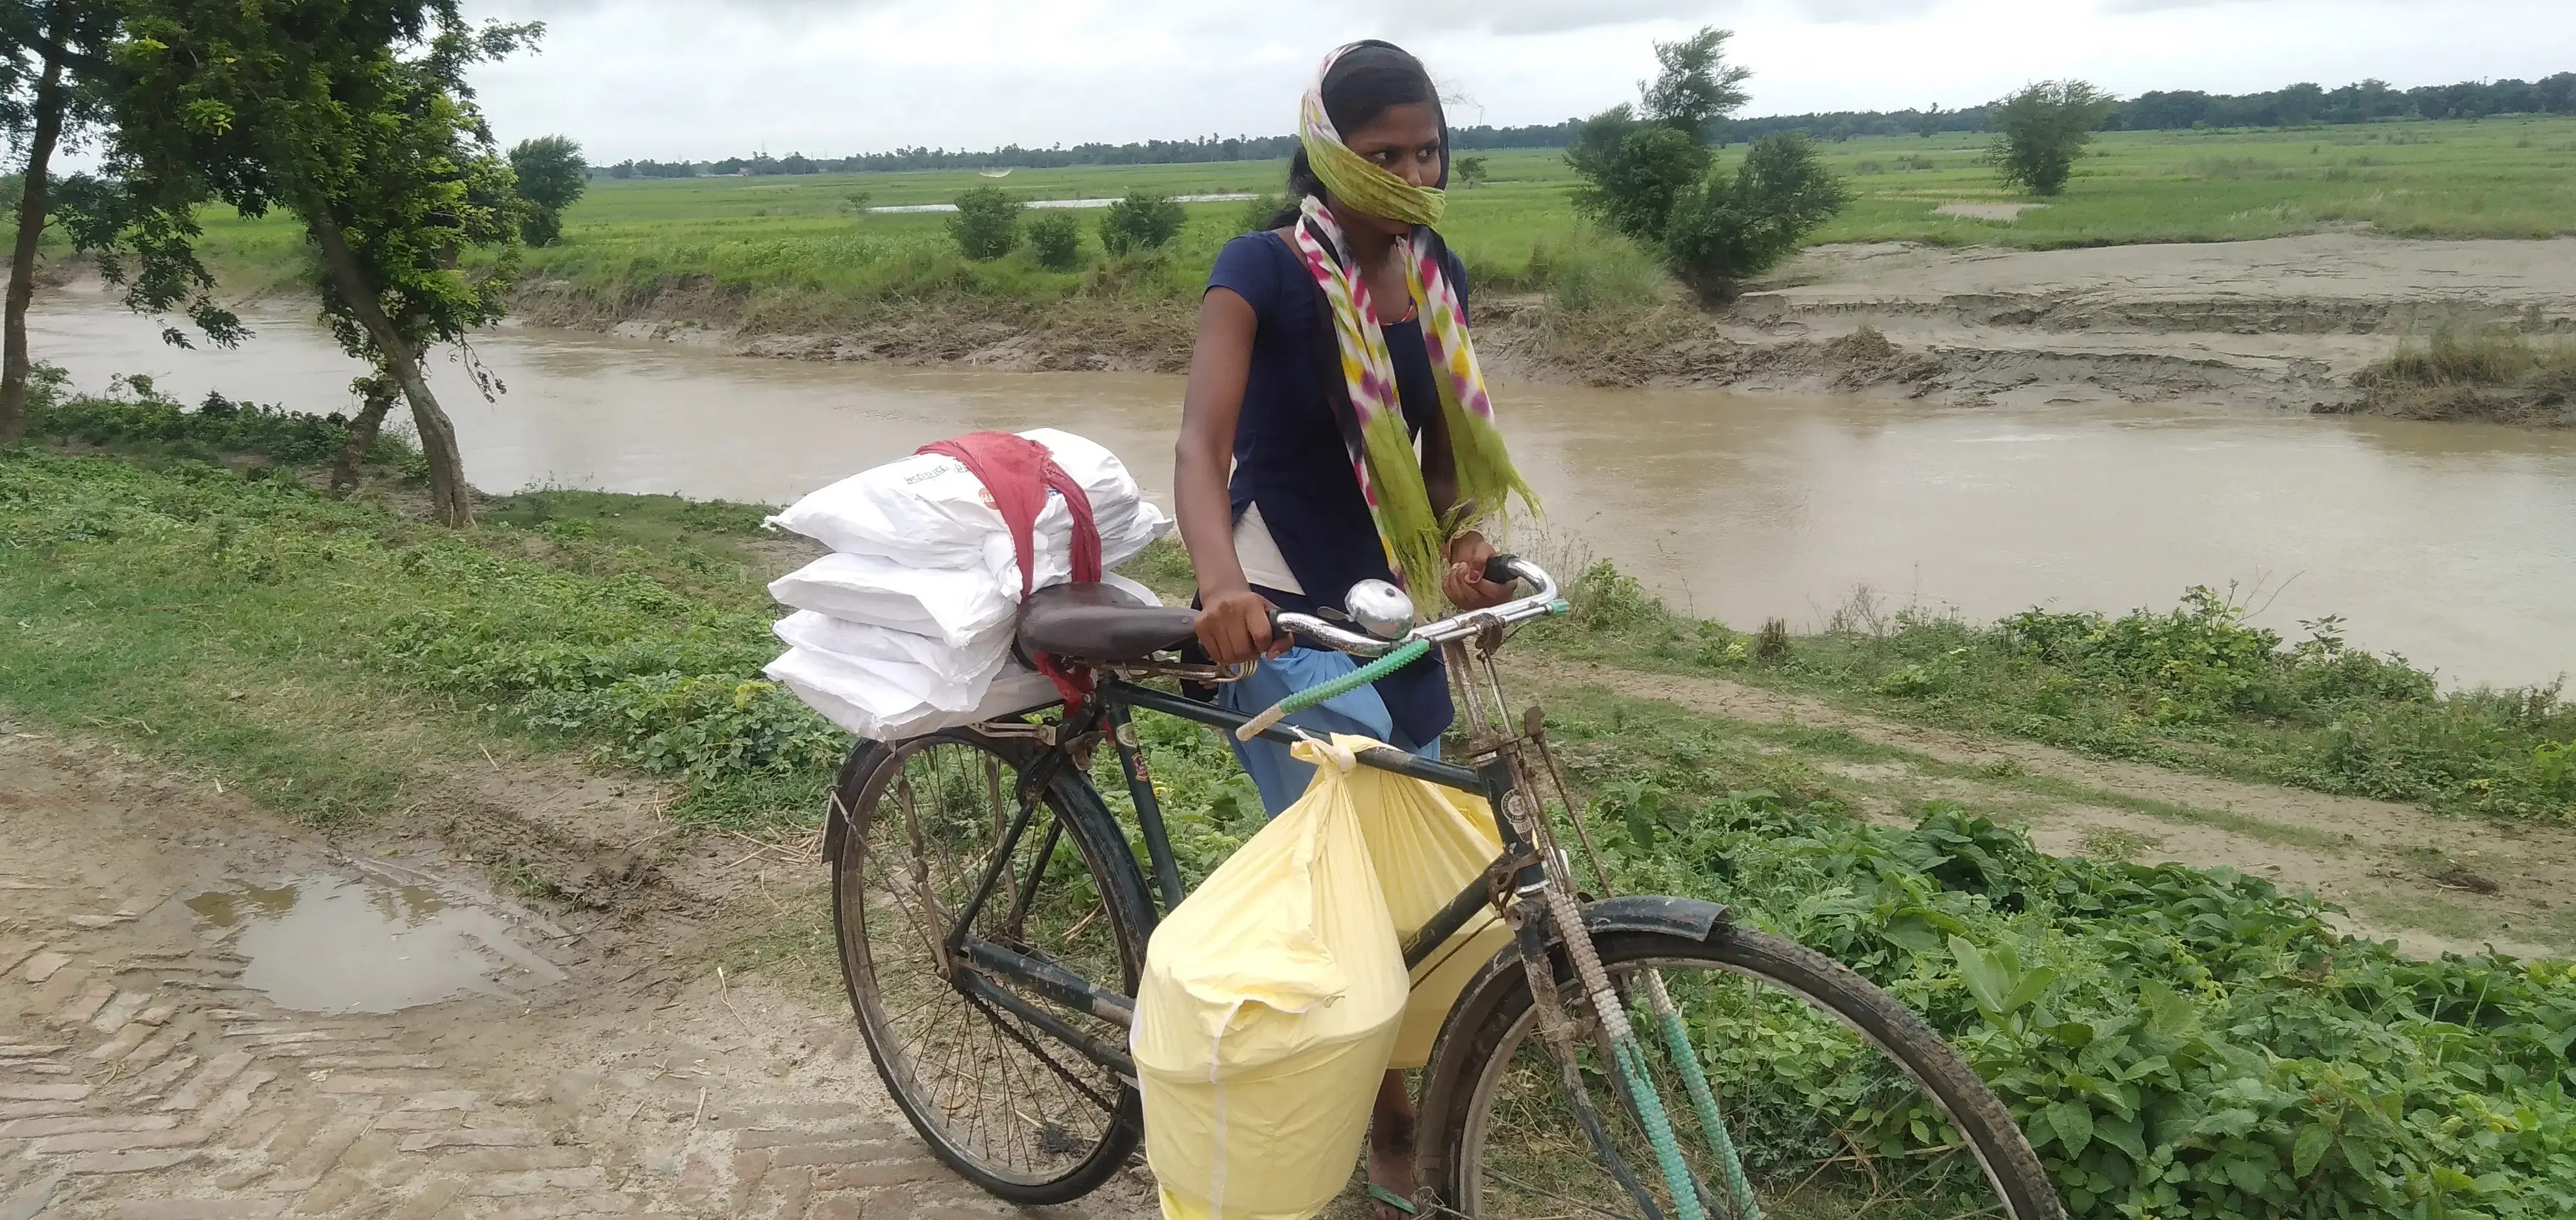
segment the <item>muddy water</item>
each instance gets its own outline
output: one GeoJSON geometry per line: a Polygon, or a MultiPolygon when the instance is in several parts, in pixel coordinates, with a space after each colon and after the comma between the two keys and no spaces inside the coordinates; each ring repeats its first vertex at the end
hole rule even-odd
{"type": "Polygon", "coordinates": [[[468,897],[426,884],[363,873],[353,876],[317,875],[263,885],[247,883],[201,893],[184,901],[200,922],[248,961],[239,980],[287,1009],[329,1013],[386,1013],[467,994],[509,994],[533,983],[559,981],[563,973],[519,944],[521,929],[468,897]]]}
{"type": "MultiPolygon", "coordinates": [[[[2241,585],[2266,624],[2296,636],[2299,620],[2340,613],[2354,642],[2436,666],[2453,681],[2521,684],[2576,670],[2576,433],[2104,404],[1958,408],[1872,399],[1516,385],[1498,391],[1519,462],[1551,506],[1540,554],[1606,556],[1690,610],[1743,626],[1773,615],[1814,625],[1863,585],[1896,606],[1912,602],[1989,618],[2043,602],[2102,609],[2170,604],[2188,584],[2241,585]]],[[[496,404],[479,400],[454,357],[435,369],[477,485],[502,490],[542,483],[777,502],[931,440],[980,427],[1063,426],[1111,445],[1158,495],[1168,488],[1179,379],[1119,374],[1025,374],[789,362],[560,333],[507,328],[478,342],[475,353],[509,388],[496,404]]],[[[150,326],[88,295],[51,294],[30,317],[37,351],[92,388],[119,372],[146,371],[189,400],[209,390],[313,410],[345,409],[354,368],[318,330],[290,315],[258,318],[260,336],[234,353],[163,348],[150,326]]]]}

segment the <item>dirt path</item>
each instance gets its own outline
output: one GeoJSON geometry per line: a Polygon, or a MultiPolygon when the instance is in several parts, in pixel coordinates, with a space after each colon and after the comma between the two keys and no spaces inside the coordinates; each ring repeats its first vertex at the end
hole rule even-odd
{"type": "MultiPolygon", "coordinates": [[[[859,1215],[983,1218],[1012,1212],[939,1166],[885,1102],[847,1012],[762,981],[718,977],[709,954],[749,926],[745,902],[724,897],[724,882],[748,883],[758,865],[717,873],[692,861],[742,858],[744,848],[674,855],[652,893],[549,919],[475,890],[475,837],[447,846],[381,832],[332,839],[293,831],[231,797],[112,752],[12,732],[0,723],[0,1220],[304,1216],[461,1220],[602,1213],[856,1220],[859,1215]],[[429,984],[465,986],[469,995],[418,1005],[429,984]],[[398,1011],[313,1011],[350,1003],[398,1011]],[[400,935],[368,943],[369,928],[400,935]]],[[[1132,1174],[1061,1214],[1069,1219],[1149,1212],[1150,1197],[1132,1174]]]]}
{"type": "MultiPolygon", "coordinates": [[[[2201,867],[2229,866],[2348,907],[2356,933],[2394,938],[2411,953],[2472,952],[2488,945],[2516,955],[2565,957],[2576,950],[2576,832],[2559,827],[2446,817],[2412,806],[2216,778],[2084,756],[2040,744],[1896,723],[1838,709],[1820,701],[1709,678],[1661,675],[1523,655],[1512,663],[1517,671],[1543,685],[1594,686],[1727,719],[1832,728],[1918,756],[1920,764],[1897,764],[1915,789],[1968,801],[1980,810],[2026,823],[2040,848],[2059,854],[2115,855],[2145,862],[2179,861],[2201,867]]],[[[1848,768],[1847,779],[1865,782],[1882,763],[1848,768]]]]}

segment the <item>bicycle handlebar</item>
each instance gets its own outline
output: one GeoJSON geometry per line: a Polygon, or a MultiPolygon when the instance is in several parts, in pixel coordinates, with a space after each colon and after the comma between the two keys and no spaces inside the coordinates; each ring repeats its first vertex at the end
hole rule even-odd
{"type": "Polygon", "coordinates": [[[1345,628],[1316,616],[1294,612],[1276,612],[1272,617],[1273,633],[1288,632],[1332,650],[1364,657],[1381,657],[1415,640],[1432,645],[1472,636],[1490,627],[1509,625],[1564,613],[1556,579],[1536,565],[1512,555],[1496,555],[1487,566],[1484,579],[1496,583],[1526,580],[1535,590],[1529,595],[1492,607],[1467,612],[1416,627],[1403,635],[1388,639],[1345,628]]]}

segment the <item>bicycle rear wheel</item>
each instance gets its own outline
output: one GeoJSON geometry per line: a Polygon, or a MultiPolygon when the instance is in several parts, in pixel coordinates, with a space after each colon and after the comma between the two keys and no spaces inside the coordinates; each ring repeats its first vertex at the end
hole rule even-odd
{"type": "MultiPolygon", "coordinates": [[[[1621,932],[1597,936],[1599,956],[1621,998],[1710,1218],[1741,1217],[1653,1005],[1648,972],[1659,973],[1685,1027],[1764,1220],[1867,1216],[1875,1220],[2063,1220],[2065,1213],[2035,1154],[2003,1105],[1930,1028],[1860,976],[1810,950],[1755,930],[1722,928],[1704,943],[1665,933],[1621,932]]],[[[1441,1058],[1463,1057],[1437,1075],[1448,1082],[1425,1150],[1437,1149],[1436,1185],[1455,1210],[1476,1218],[1641,1217],[1646,1212],[1604,1166],[1573,1114],[1521,968],[1487,979],[1500,996],[1470,1000],[1445,1036],[1441,1058]]],[[[1680,1215],[1657,1173],[1655,1153],[1604,1067],[1595,1039],[1577,1038],[1587,1090],[1624,1162],[1666,1220],[1680,1215]]],[[[1593,1008],[1569,977],[1560,988],[1561,1003],[1580,1032],[1589,1026],[1593,1008]]]]}
{"type": "MultiPolygon", "coordinates": [[[[1017,814],[1021,774],[1039,753],[1033,745],[957,730],[884,746],[862,746],[834,790],[848,823],[834,854],[834,914],[845,979],[871,1057],[895,1102],[940,1158],[991,1193],[1024,1205],[1064,1202],[1087,1194],[1123,1164],[1142,1131],[1138,1096],[1124,1080],[1026,1017],[960,986],[980,974],[943,947],[1017,814]]],[[[1045,790],[972,927],[973,937],[1066,970],[1104,990],[1133,996],[1151,918],[1135,863],[1088,780],[1070,768],[1045,790]]],[[[1012,986],[1009,993],[1086,1036],[1123,1046],[1124,1027],[1012,986]]]]}

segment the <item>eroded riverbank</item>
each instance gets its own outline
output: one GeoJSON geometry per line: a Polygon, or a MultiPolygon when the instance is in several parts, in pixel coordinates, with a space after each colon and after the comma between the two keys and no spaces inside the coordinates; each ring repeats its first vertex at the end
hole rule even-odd
{"type": "MultiPolygon", "coordinates": [[[[1525,381],[1838,393],[1866,390],[1957,404],[2111,401],[2251,404],[2292,412],[2462,414],[2394,403],[2354,383],[2360,369],[2445,326],[2547,336],[2576,332],[2576,240],[2422,242],[2353,232],[2251,241],[2034,251],[1886,243],[1814,247],[1719,313],[1679,304],[1569,316],[1539,297],[1484,299],[1479,336],[1497,372],[1525,381]]],[[[858,313],[783,305],[697,277],[598,287],[558,279],[525,285],[514,308],[528,323],[681,343],[734,353],[814,361],[875,361],[1033,371],[1105,370],[1179,372],[1187,363],[1195,301],[1081,296],[1053,303],[971,297],[877,303],[858,313]]],[[[2576,424],[2576,408],[2561,387],[2490,396],[2468,413],[2545,427],[2576,424]]]]}

